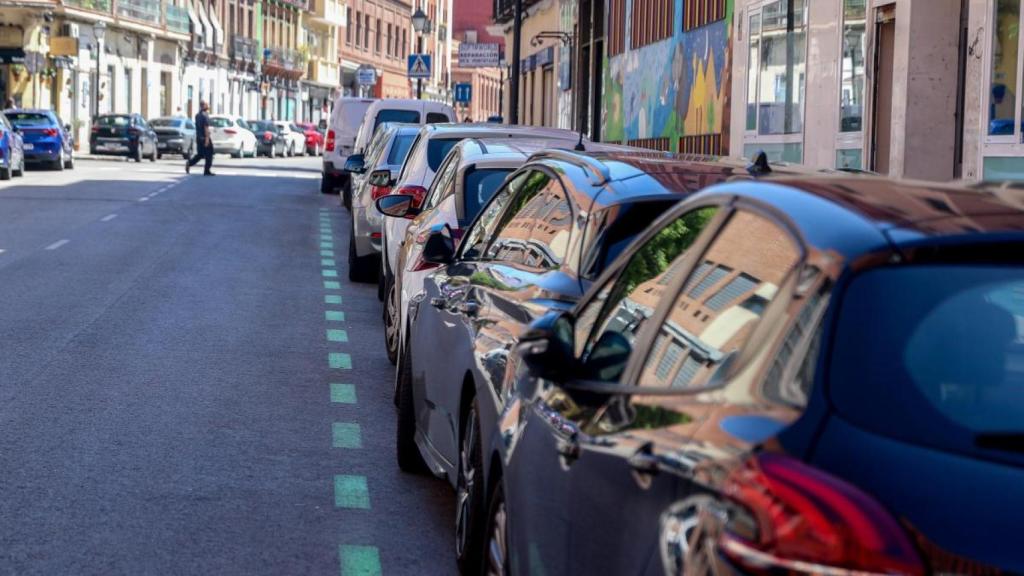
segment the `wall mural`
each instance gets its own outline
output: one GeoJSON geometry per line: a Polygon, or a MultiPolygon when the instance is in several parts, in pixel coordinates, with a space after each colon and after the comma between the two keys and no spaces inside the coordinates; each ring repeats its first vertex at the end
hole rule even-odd
{"type": "MultiPolygon", "coordinates": [[[[724,19],[682,32],[678,15],[673,37],[636,49],[630,49],[605,60],[603,127],[603,140],[681,151],[681,146],[692,152],[727,154],[728,148],[731,51],[731,28],[734,0],[725,0],[724,19]]],[[[684,3],[697,2],[706,3],[708,0],[676,0],[675,15],[683,14],[684,3]]],[[[626,29],[628,37],[632,17],[631,2],[627,2],[626,29]]]]}

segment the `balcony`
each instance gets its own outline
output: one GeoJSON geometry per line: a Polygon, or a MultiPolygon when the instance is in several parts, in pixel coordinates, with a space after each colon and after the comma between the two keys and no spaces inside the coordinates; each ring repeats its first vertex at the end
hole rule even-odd
{"type": "Polygon", "coordinates": [[[232,37],[231,54],[235,60],[246,61],[255,61],[257,58],[257,49],[255,41],[249,38],[238,36],[232,37]]]}
{"type": "Polygon", "coordinates": [[[168,31],[185,34],[189,34],[190,27],[189,24],[189,18],[186,9],[177,6],[170,5],[166,6],[165,25],[168,31]]]}
{"type": "Polygon", "coordinates": [[[317,59],[311,59],[309,62],[308,80],[314,83],[326,85],[334,87],[340,84],[339,66],[337,62],[317,59]]]}
{"type": "Polygon", "coordinates": [[[308,11],[309,9],[310,0],[277,0],[278,3],[286,5],[291,6],[300,10],[308,11]]]}
{"type": "Polygon", "coordinates": [[[314,23],[329,26],[343,26],[345,23],[343,19],[343,12],[341,4],[338,0],[312,0],[312,12],[310,16],[314,23]]]}
{"type": "Polygon", "coordinates": [[[69,7],[106,13],[111,13],[112,0],[63,0],[62,4],[69,7]]]}
{"type": "Polygon", "coordinates": [[[272,48],[269,53],[268,57],[263,61],[264,72],[272,76],[278,76],[294,80],[300,79],[306,71],[306,58],[298,52],[293,50],[278,48],[272,48]]]}
{"type": "Polygon", "coordinates": [[[117,5],[117,14],[118,16],[157,26],[161,26],[161,3],[148,0],[118,0],[117,5]]]}

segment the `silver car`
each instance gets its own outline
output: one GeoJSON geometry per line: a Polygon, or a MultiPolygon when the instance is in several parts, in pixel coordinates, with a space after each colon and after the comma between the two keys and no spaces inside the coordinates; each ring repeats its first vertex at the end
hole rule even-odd
{"type": "Polygon", "coordinates": [[[352,175],[352,224],[348,258],[349,280],[359,282],[376,282],[380,267],[379,260],[381,249],[381,225],[382,215],[377,211],[374,203],[377,198],[388,194],[419,130],[420,126],[413,124],[385,123],[380,126],[367,148],[365,154],[350,156],[347,167],[352,175]]]}

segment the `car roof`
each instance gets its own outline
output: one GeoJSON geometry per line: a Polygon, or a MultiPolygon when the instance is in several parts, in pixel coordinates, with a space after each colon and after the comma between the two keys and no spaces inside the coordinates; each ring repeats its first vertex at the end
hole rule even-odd
{"type": "Polygon", "coordinates": [[[493,139],[505,137],[514,134],[518,136],[524,134],[538,138],[555,139],[567,141],[572,141],[578,139],[578,134],[569,130],[550,128],[489,123],[436,123],[423,125],[421,131],[429,138],[437,136],[462,137],[477,137],[493,139]]]}
{"type": "Polygon", "coordinates": [[[2,111],[5,113],[28,113],[45,114],[49,114],[56,115],[53,111],[49,109],[25,108],[17,108],[15,109],[6,109],[2,111]]]}

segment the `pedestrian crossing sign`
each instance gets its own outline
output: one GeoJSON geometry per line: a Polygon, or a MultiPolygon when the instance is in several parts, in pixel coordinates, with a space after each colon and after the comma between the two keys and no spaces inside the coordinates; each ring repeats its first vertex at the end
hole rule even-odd
{"type": "Polygon", "coordinates": [[[408,56],[408,77],[413,79],[420,78],[431,78],[431,56],[427,54],[412,54],[408,56]]]}

